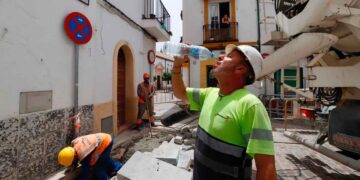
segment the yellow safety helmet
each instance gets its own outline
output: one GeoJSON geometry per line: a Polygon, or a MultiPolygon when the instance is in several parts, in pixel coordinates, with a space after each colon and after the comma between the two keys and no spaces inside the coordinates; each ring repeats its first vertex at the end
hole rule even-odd
{"type": "Polygon", "coordinates": [[[58,160],[59,164],[63,165],[63,166],[67,167],[71,165],[74,159],[75,155],[75,151],[73,147],[71,147],[69,146],[64,148],[59,152],[58,156],[58,160]]]}

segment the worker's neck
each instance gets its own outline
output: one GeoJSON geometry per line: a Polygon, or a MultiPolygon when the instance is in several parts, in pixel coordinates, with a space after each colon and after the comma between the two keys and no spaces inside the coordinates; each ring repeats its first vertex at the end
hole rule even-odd
{"type": "Polygon", "coordinates": [[[245,87],[245,84],[242,82],[228,81],[224,80],[226,81],[219,81],[219,84],[220,94],[224,95],[228,95],[239,89],[241,89],[245,87]]]}

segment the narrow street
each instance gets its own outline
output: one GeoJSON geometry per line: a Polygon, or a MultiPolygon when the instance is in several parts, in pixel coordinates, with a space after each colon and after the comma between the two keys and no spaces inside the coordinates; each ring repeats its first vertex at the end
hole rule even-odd
{"type": "MultiPolygon", "coordinates": [[[[286,137],[279,131],[273,131],[276,154],[276,166],[278,179],[284,179],[288,180],[297,179],[318,179],[335,180],[344,179],[355,180],[360,178],[360,172],[354,170],[340,163],[305,146],[296,142],[290,138],[286,137]]],[[[315,138],[317,134],[311,133],[313,134],[302,134],[308,138],[315,138]]]]}
{"type": "Polygon", "coordinates": [[[146,180],[177,180],[250,179],[271,180],[301,180],[313,179],[336,180],[360,180],[360,0],[83,0],[63,0],[59,1],[37,0],[0,0],[0,180],[68,180],[79,179],[146,180]],[[253,160],[247,155],[254,155],[257,163],[253,160]]]}
{"type": "MultiPolygon", "coordinates": [[[[283,135],[283,123],[277,120],[273,120],[273,136],[275,145],[276,157],[276,163],[277,179],[284,180],[295,180],[316,179],[337,180],[341,179],[344,180],[356,180],[360,178],[360,172],[352,169],[326,156],[303,145],[283,135]]],[[[146,152],[150,152],[159,146],[162,142],[168,140],[169,142],[168,135],[173,138],[176,134],[180,134],[179,132],[182,127],[190,125],[192,127],[196,126],[197,120],[193,120],[189,125],[189,122],[179,122],[167,128],[162,126],[159,122],[158,126],[154,130],[154,136],[150,138],[148,129],[144,129],[146,132],[144,137],[134,142],[134,145],[130,146],[124,158],[127,160],[135,151],[146,152]]],[[[297,131],[304,139],[315,140],[317,132],[308,127],[300,125],[289,124],[291,131],[297,131]]],[[[324,146],[332,150],[341,152],[341,150],[325,142],[324,146]]],[[[255,179],[255,174],[256,170],[255,163],[253,160],[253,179],[255,179]]]]}

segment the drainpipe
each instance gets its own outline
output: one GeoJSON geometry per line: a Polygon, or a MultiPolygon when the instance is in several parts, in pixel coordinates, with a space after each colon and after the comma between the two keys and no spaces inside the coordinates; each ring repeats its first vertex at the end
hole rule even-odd
{"type": "Polygon", "coordinates": [[[74,110],[76,115],[78,111],[78,80],[79,76],[78,78],[79,66],[79,45],[75,44],[75,53],[74,70],[74,110]]]}
{"type": "MultiPolygon", "coordinates": [[[[257,36],[258,40],[257,38],[258,51],[261,53],[261,38],[260,23],[260,9],[259,0],[256,0],[257,16],[257,36]]],[[[267,84],[266,86],[267,81],[266,79],[262,81],[265,83],[264,87],[265,91],[264,93],[266,96],[267,92],[267,84]]]]}
{"type": "Polygon", "coordinates": [[[259,0],[256,0],[257,14],[257,31],[258,35],[257,33],[258,39],[257,41],[258,47],[259,52],[261,52],[261,39],[260,24],[260,13],[259,0]]]}
{"type": "MultiPolygon", "coordinates": [[[[74,69],[74,115],[77,115],[78,111],[78,83],[79,75],[78,77],[79,71],[79,45],[75,44],[74,47],[75,52],[74,69]]],[[[77,118],[74,119],[75,129],[75,138],[79,136],[80,134],[80,129],[75,125],[78,123],[80,123],[77,118]]]]}

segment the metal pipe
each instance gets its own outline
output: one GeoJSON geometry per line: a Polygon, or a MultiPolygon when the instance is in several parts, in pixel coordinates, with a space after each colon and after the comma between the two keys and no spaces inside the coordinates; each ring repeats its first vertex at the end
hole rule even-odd
{"type": "MultiPolygon", "coordinates": [[[[272,119],[272,109],[273,111],[272,106],[272,102],[275,100],[280,100],[283,98],[271,98],[269,102],[269,118],[272,119]]],[[[278,106],[277,108],[278,103],[277,102],[276,109],[276,113],[278,113],[278,106]]]]}
{"type": "Polygon", "coordinates": [[[261,51],[261,39],[260,24],[260,13],[259,0],[256,0],[257,6],[256,4],[257,8],[257,31],[258,41],[257,39],[258,49],[260,53],[261,51]]]}
{"type": "Polygon", "coordinates": [[[298,95],[304,96],[304,97],[312,99],[314,98],[313,94],[308,92],[304,92],[301,90],[295,88],[285,83],[282,83],[282,86],[287,89],[294,92],[298,95]]]}
{"type": "MultiPolygon", "coordinates": [[[[290,99],[286,99],[285,101],[284,110],[284,127],[285,131],[287,130],[288,122],[288,115],[287,110],[288,112],[287,106],[288,102],[291,102],[297,99],[291,98],[290,99]]],[[[293,106],[291,106],[292,112],[293,115],[293,106]]]]}
{"type": "Polygon", "coordinates": [[[80,121],[79,117],[80,115],[78,114],[79,110],[78,106],[78,88],[79,70],[79,45],[78,45],[74,43],[75,58],[74,61],[74,118],[75,116],[74,121],[75,128],[74,135],[75,133],[75,138],[79,136],[80,134],[80,126],[77,125],[80,125],[80,121]]]}
{"type": "Polygon", "coordinates": [[[284,135],[308,147],[327,156],[328,157],[333,159],[355,170],[360,171],[360,161],[356,160],[353,159],[332,151],[320,145],[309,141],[300,137],[294,133],[293,133],[286,131],[285,130],[284,135]]]}
{"type": "Polygon", "coordinates": [[[304,33],[299,36],[295,39],[291,41],[284,46],[273,53],[266,58],[263,63],[262,68],[262,72],[258,79],[274,72],[277,70],[287,66],[288,65],[298,61],[308,56],[313,54],[330,48],[330,46],[336,43],[338,39],[335,35],[324,33],[304,33]]]}
{"type": "Polygon", "coordinates": [[[75,52],[74,69],[74,110],[75,112],[73,113],[77,114],[78,110],[78,87],[79,71],[79,45],[75,44],[74,47],[75,52]]]}

